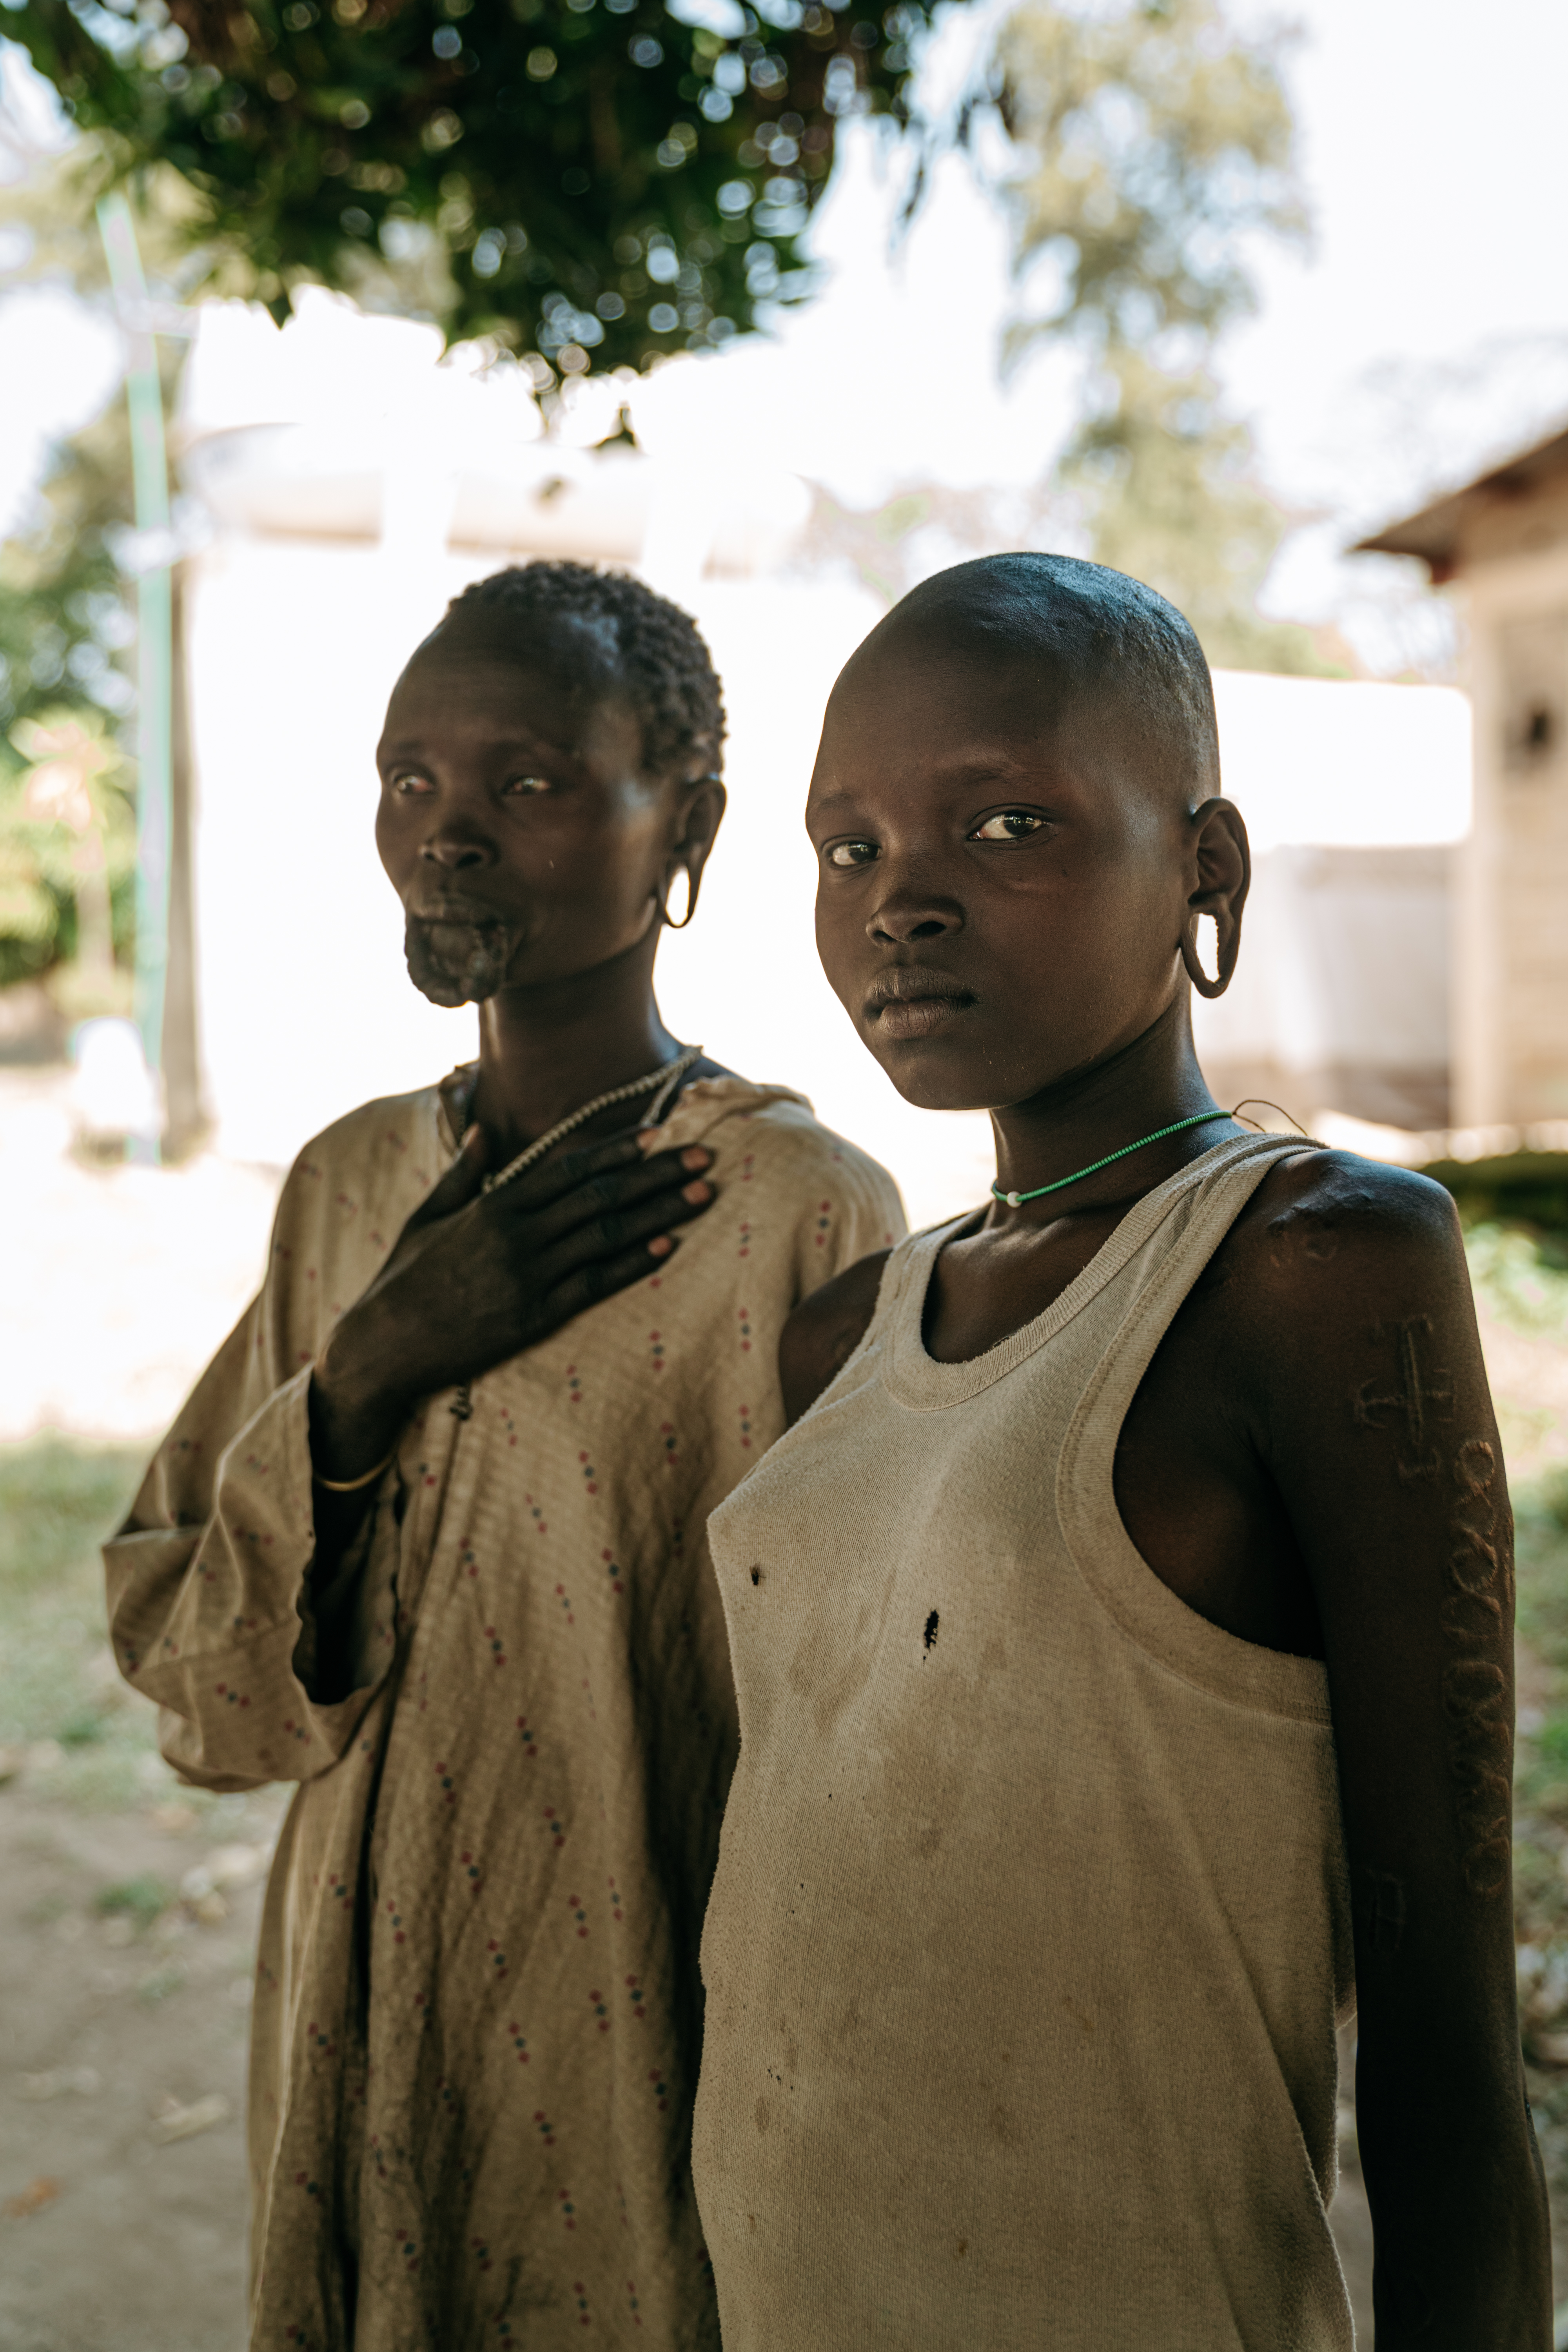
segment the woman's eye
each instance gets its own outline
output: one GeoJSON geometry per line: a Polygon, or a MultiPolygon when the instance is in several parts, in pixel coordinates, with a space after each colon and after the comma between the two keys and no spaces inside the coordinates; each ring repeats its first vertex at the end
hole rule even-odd
{"type": "Polygon", "coordinates": [[[1040,816],[1021,811],[1006,811],[986,819],[970,835],[972,839],[999,842],[1020,841],[1044,828],[1046,820],[1040,816]]]}
{"type": "Polygon", "coordinates": [[[392,780],[392,789],[400,795],[409,796],[430,793],[434,788],[429,779],[418,772],[411,772],[394,776],[392,780]]]}
{"type": "Polygon", "coordinates": [[[839,842],[829,847],[825,855],[827,865],[842,869],[858,867],[874,861],[878,854],[876,845],[864,841],[839,842]]]}
{"type": "Polygon", "coordinates": [[[553,789],[549,781],[535,774],[510,778],[504,788],[507,793],[521,796],[548,793],[553,789]]]}

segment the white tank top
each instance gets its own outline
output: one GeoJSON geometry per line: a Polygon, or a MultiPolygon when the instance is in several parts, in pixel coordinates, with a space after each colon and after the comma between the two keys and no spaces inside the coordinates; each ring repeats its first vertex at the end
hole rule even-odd
{"type": "Polygon", "coordinates": [[[939,1363],[922,1345],[922,1305],[946,1226],[893,1251],[866,1339],[826,1393],[709,1521],[738,1685],[742,1742],[702,1945],[708,2013],[693,2160],[727,2352],[1346,2352],[1354,2330],[1325,2210],[1336,2187],[1336,2022],[1351,2006],[1352,1946],[1325,1668],[1230,1636],[1189,1610],[1147,1568],[1121,1524],[1111,1484],[1118,1433],[1141,1378],[1184,1298],[1268,1169],[1296,1147],[1271,1137],[1221,1144],[1143,1198],[1047,1312],[973,1360],[939,1363]]]}

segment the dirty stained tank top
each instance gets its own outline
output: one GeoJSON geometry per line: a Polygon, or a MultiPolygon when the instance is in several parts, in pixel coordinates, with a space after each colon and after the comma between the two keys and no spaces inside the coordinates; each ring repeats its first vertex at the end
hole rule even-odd
{"type": "Polygon", "coordinates": [[[1351,1939],[1335,1759],[1323,1666],[1244,1643],[1192,1612],[1147,1568],[1121,1524],[1111,1485],[1119,1430],[1143,1372],[1183,1300],[1267,1170],[1292,1148],[1271,1137],[1221,1144],[1143,1198],[1047,1311],[973,1360],[939,1363],[922,1344],[924,1294],[949,1225],[893,1251],[866,1339],[826,1393],[709,1521],[738,1683],[742,1742],[702,1942],[707,2011],[693,2163],[727,2352],[1346,2352],[1354,2331],[1325,2210],[1336,2186],[1336,2021],[1351,2007],[1351,1939]]]}

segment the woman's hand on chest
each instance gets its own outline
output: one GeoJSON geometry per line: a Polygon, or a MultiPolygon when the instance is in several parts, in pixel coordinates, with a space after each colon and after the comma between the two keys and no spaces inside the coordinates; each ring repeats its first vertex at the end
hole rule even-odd
{"type": "Polygon", "coordinates": [[[678,1247],[678,1229],[701,1215],[716,1195],[707,1171],[713,1155],[700,1145],[648,1155],[633,1135],[569,1154],[486,1194],[484,1138],[472,1128],[452,1169],[407,1221],[384,1265],[335,1328],[317,1360],[312,1385],[312,1446],[318,1471],[327,1477],[352,1477],[389,1449],[416,1400],[479,1377],[546,1338],[589,1307],[647,1276],[678,1247]]]}

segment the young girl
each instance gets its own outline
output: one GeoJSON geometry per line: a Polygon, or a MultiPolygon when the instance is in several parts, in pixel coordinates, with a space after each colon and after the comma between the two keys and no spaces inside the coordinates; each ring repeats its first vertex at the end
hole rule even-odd
{"type": "Polygon", "coordinates": [[[107,1556],[114,1646],[125,1675],[163,1706],[163,1751],[188,1780],[219,1790],[299,1780],[268,1887],[256,1982],[249,2120],[254,2195],[252,2345],[259,2352],[442,2352],[489,2344],[718,2346],[717,2313],[689,2174],[689,2131],[702,2019],[695,1949],[737,1740],[733,1696],[705,1521],[783,1428],[774,1360],[783,1321],[805,1293],[900,1229],[898,1195],[882,1171],[817,1126],[801,1097],[727,1075],[664,1029],[651,987],[656,949],[676,890],[691,909],[722,810],[719,685],[690,621],[632,579],[552,562],[501,572],[458,597],[395,688],[380,747],[379,849],[405,909],[410,975],[438,1003],[479,1003],[480,1057],[437,1088],[363,1106],[303,1151],[284,1188],[264,1290],[197,1386],[107,1556]]]}
{"type": "Polygon", "coordinates": [[[1336,2021],[1359,2006],[1358,2140],[1375,2227],[1378,2352],[1542,2352],[1552,2333],[1549,2225],[1520,2063],[1509,1887],[1512,1593],[1507,1489],[1452,1202],[1426,1179],[1237,1126],[1214,1104],[1194,1055],[1188,987],[1217,994],[1235,965],[1249,869],[1241,816],[1220,794],[1213,698],[1202,652],[1183,617],[1139,583],[1068,558],[991,557],[928,580],[873,631],[834,688],[808,803],[823,964],[866,1045],[911,1101],[992,1108],[998,1176],[986,1207],[851,1272],[791,1317],[783,1358],[794,1428],[712,1522],[712,1549],[731,1629],[743,1738],[703,1946],[709,2004],[695,2168],[730,2352],[1350,2352],[1352,2325],[1327,2216],[1336,2169],[1336,2021]],[[1203,919],[1215,922],[1218,974],[1197,953],[1203,919]]]}

